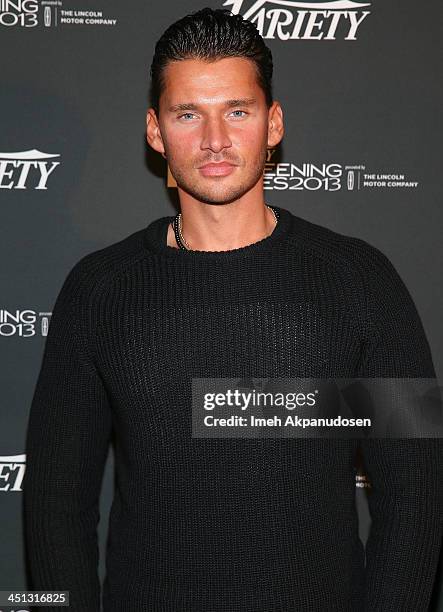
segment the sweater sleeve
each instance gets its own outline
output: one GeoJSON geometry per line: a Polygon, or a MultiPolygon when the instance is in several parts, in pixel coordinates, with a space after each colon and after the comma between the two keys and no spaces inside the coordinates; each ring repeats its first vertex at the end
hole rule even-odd
{"type": "MultiPolygon", "coordinates": [[[[443,440],[438,438],[364,439],[361,443],[364,466],[372,487],[367,498],[372,522],[366,546],[366,578],[364,611],[369,612],[425,612],[429,608],[441,546],[443,521],[443,440]]],[[[366,328],[368,332],[362,353],[360,376],[371,378],[435,378],[435,373],[428,341],[414,303],[405,285],[388,259],[373,246],[366,257],[366,266],[369,262],[372,269],[363,276],[366,287],[366,328]]]]}
{"type": "Polygon", "coordinates": [[[100,610],[100,585],[98,575],[98,549],[97,526],[99,519],[99,494],[106,459],[111,428],[110,406],[100,377],[88,353],[84,336],[81,331],[80,278],[80,262],[68,274],[54,306],[40,369],[31,405],[26,436],[26,468],[23,483],[24,518],[27,550],[32,590],[68,590],[70,597],[70,607],[52,606],[35,608],[41,611],[93,612],[100,610]]]}

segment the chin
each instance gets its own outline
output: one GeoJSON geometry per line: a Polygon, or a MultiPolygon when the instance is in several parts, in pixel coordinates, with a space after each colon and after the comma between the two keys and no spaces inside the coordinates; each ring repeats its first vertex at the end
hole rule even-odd
{"type": "Polygon", "coordinates": [[[187,188],[182,187],[184,190],[197,200],[209,204],[226,204],[231,203],[237,200],[241,197],[247,192],[243,190],[239,191],[227,191],[223,193],[218,192],[214,191],[213,192],[201,190],[201,191],[185,189],[187,188]]]}
{"type": "Polygon", "coordinates": [[[199,201],[210,204],[226,204],[234,202],[243,196],[255,186],[257,180],[250,181],[248,184],[240,183],[237,176],[236,181],[232,181],[231,185],[227,184],[222,187],[221,182],[213,188],[209,188],[207,185],[197,184],[186,184],[186,183],[176,179],[177,185],[184,191],[199,201]]]}

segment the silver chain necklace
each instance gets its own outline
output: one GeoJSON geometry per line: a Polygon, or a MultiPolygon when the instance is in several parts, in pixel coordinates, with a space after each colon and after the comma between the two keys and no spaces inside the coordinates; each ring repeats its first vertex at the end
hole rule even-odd
{"type": "MultiPolygon", "coordinates": [[[[174,232],[177,243],[180,249],[187,250],[192,250],[184,238],[182,231],[182,222],[181,213],[179,213],[174,217],[173,226],[174,232]]],[[[278,222],[279,217],[279,213],[272,206],[266,205],[268,209],[270,209],[274,216],[275,222],[274,230],[278,222]]],[[[266,238],[270,236],[272,232],[266,236],[266,238]]]]}

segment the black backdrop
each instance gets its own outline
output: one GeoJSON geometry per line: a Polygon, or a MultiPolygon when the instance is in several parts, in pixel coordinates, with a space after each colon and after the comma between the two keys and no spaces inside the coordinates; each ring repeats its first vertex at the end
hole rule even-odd
{"type": "MultiPolygon", "coordinates": [[[[82,255],[122,239],[157,217],[175,213],[178,198],[163,159],[149,150],[145,140],[145,114],[148,104],[149,68],[155,42],[170,22],[207,4],[218,9],[224,0],[202,3],[195,0],[124,4],[115,0],[0,0],[0,210],[1,216],[0,383],[2,388],[0,418],[0,589],[27,589],[22,527],[22,479],[26,463],[24,452],[25,429],[53,304],[67,272],[82,255]]],[[[314,2],[233,0],[223,4],[256,23],[273,52],[275,68],[274,93],[284,108],[286,132],[283,144],[271,154],[266,170],[266,199],[312,221],[364,239],[378,247],[391,259],[411,292],[428,335],[439,380],[443,370],[442,285],[440,150],[443,98],[441,73],[443,5],[437,0],[420,4],[411,0],[314,2]]],[[[103,553],[112,492],[113,457],[111,448],[104,478],[99,536],[103,553]]],[[[361,536],[365,543],[370,525],[365,495],[371,484],[362,472],[355,483],[361,536]]],[[[442,573],[439,569],[432,610],[443,610],[442,573]]],[[[103,554],[99,567],[103,579],[103,554]]]]}

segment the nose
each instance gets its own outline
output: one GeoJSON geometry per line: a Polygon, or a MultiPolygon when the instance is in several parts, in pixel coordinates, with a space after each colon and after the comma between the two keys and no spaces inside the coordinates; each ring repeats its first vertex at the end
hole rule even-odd
{"type": "Polygon", "coordinates": [[[205,122],[203,130],[201,145],[202,150],[208,149],[216,153],[227,147],[233,146],[230,140],[227,127],[223,118],[217,117],[208,117],[205,122]]]}

